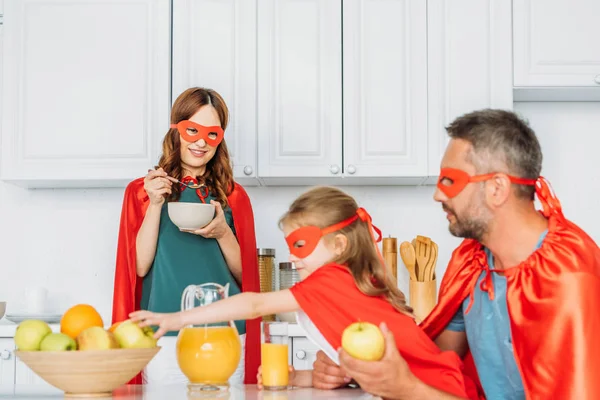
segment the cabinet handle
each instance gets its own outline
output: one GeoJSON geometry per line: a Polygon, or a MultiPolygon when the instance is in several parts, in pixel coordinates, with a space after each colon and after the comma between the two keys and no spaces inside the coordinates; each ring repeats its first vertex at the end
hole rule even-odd
{"type": "Polygon", "coordinates": [[[248,176],[252,174],[253,172],[253,168],[251,166],[247,165],[248,166],[245,166],[243,170],[244,174],[248,176]]]}
{"type": "Polygon", "coordinates": [[[330,172],[333,174],[337,174],[341,171],[340,170],[339,166],[335,165],[331,165],[330,168],[330,172]]]}
{"type": "Polygon", "coordinates": [[[347,170],[348,173],[350,174],[354,174],[356,171],[356,167],[353,165],[348,165],[347,170]]]}
{"type": "Polygon", "coordinates": [[[0,352],[0,359],[5,360],[9,360],[11,357],[11,352],[8,350],[2,350],[4,351],[0,352]]]}
{"type": "Polygon", "coordinates": [[[306,357],[306,352],[302,350],[296,352],[296,358],[300,360],[304,360],[306,357]]]}
{"type": "Polygon", "coordinates": [[[596,75],[594,81],[595,79],[595,83],[600,84],[600,74],[598,75],[596,75]]]}

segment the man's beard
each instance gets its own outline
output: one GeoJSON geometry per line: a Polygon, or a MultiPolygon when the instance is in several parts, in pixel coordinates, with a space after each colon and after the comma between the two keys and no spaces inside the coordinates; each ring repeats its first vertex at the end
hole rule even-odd
{"type": "MultiPolygon", "coordinates": [[[[454,216],[455,221],[449,223],[449,231],[454,236],[469,239],[474,239],[481,242],[488,229],[488,224],[489,218],[486,218],[487,215],[480,215],[476,217],[459,217],[455,212],[455,211],[443,204],[444,211],[448,212],[454,216]]],[[[481,214],[487,214],[486,210],[481,210],[481,214]]],[[[473,207],[469,207],[468,210],[473,210],[473,207]]],[[[480,207],[484,207],[482,204],[480,207]]]]}

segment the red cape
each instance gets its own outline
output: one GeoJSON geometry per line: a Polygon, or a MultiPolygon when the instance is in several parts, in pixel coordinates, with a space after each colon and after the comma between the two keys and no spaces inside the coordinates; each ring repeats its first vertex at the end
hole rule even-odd
{"type": "MultiPolygon", "coordinates": [[[[118,240],[113,300],[112,323],[119,322],[129,318],[130,313],[139,309],[142,290],[142,279],[136,275],[136,237],[144,218],[149,203],[149,199],[143,187],[143,178],[138,178],[130,183],[125,190],[118,240]]],[[[260,292],[258,265],[256,253],[256,243],[253,213],[249,197],[241,185],[236,183],[232,192],[228,197],[228,202],[232,212],[236,234],[240,246],[242,262],[242,291],[260,292]]],[[[245,372],[244,384],[256,384],[256,377],[260,360],[260,318],[246,321],[245,372]]],[[[129,383],[134,384],[142,384],[141,374],[139,374],[129,383]]]]}
{"type": "Polygon", "coordinates": [[[474,384],[462,374],[463,363],[453,351],[442,352],[416,324],[412,318],[400,313],[382,296],[367,296],[358,288],[352,275],[346,266],[330,264],[321,267],[301,282],[293,286],[290,290],[303,311],[331,348],[327,350],[324,342],[312,337],[329,355],[341,346],[343,332],[351,324],[357,321],[368,322],[377,325],[384,321],[393,334],[399,351],[408,364],[412,373],[425,383],[440,390],[461,397],[466,396],[470,399],[477,399],[477,391],[474,384]]]}
{"type": "MultiPolygon", "coordinates": [[[[510,319],[515,359],[523,380],[526,397],[530,399],[600,399],[600,380],[597,373],[600,368],[600,342],[597,337],[600,327],[600,315],[597,310],[600,299],[600,248],[583,230],[563,217],[557,198],[548,200],[549,193],[538,194],[549,222],[548,233],[540,248],[519,265],[505,270],[507,282],[507,303],[510,319]]],[[[482,271],[490,275],[483,247],[479,242],[470,239],[465,241],[454,251],[442,281],[437,305],[420,325],[430,337],[435,338],[444,330],[465,299],[470,296],[482,271]]],[[[465,365],[470,367],[470,376],[479,383],[471,355],[467,354],[465,365]]],[[[484,288],[493,296],[493,287],[484,288]]]]}

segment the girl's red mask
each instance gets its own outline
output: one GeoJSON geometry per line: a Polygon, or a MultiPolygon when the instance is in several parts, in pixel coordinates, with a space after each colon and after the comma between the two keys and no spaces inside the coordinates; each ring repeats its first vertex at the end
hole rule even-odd
{"type": "MultiPolygon", "coordinates": [[[[459,194],[466,186],[468,184],[472,182],[480,182],[488,180],[494,177],[498,173],[491,173],[480,175],[471,176],[464,171],[452,168],[442,168],[438,179],[437,186],[448,198],[452,198],[459,194]]],[[[535,186],[537,181],[536,180],[520,178],[508,175],[507,175],[511,183],[535,186]]]]}
{"type": "Polygon", "coordinates": [[[209,127],[198,124],[189,120],[183,120],[175,124],[171,124],[171,128],[177,129],[181,136],[185,141],[193,143],[203,138],[207,144],[213,147],[218,146],[223,139],[224,135],[223,129],[219,126],[211,126],[209,127]]]}
{"type": "Polygon", "coordinates": [[[302,259],[308,257],[316,248],[321,238],[330,233],[338,231],[354,222],[358,219],[368,223],[371,234],[375,242],[381,241],[381,231],[376,227],[372,225],[370,215],[363,208],[359,208],[355,215],[343,221],[322,229],[316,226],[304,226],[295,230],[285,238],[289,248],[290,253],[295,256],[302,259]],[[373,234],[373,229],[379,235],[376,240],[373,234]]]}

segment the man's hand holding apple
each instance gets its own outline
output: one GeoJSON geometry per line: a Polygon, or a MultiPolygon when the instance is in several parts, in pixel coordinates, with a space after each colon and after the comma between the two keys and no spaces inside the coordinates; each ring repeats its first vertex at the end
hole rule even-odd
{"type": "MultiPolygon", "coordinates": [[[[347,373],[351,377],[367,392],[385,398],[410,398],[419,381],[412,373],[407,364],[398,351],[393,334],[388,330],[386,324],[382,323],[380,328],[384,338],[385,347],[382,358],[377,361],[367,361],[356,358],[352,356],[344,349],[339,349],[340,361],[340,365],[347,373]]],[[[361,351],[358,349],[348,349],[357,355],[355,351],[361,351]]]]}

